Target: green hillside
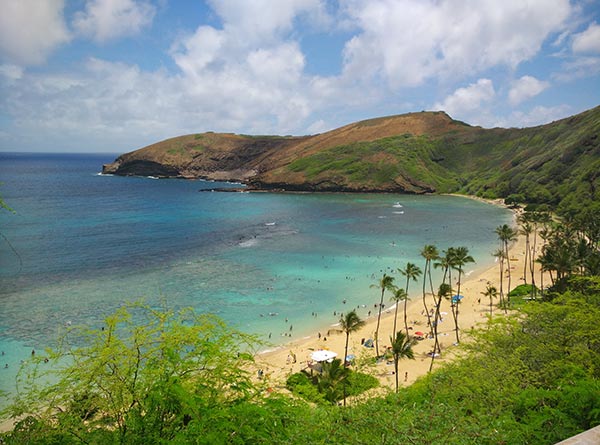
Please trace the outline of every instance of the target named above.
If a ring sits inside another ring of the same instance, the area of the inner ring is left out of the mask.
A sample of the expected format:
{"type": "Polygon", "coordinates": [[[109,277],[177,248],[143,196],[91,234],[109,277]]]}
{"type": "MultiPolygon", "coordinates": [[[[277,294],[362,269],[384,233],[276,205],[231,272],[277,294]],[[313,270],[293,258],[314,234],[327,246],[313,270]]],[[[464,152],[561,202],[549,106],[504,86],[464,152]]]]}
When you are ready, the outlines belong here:
{"type": "Polygon", "coordinates": [[[385,188],[393,183],[406,184],[406,191],[430,190],[437,192],[459,192],[487,198],[508,198],[513,201],[556,206],[566,209],[583,200],[598,200],[597,190],[600,185],[598,178],[600,174],[600,107],[579,115],[547,125],[524,129],[493,129],[487,130],[471,127],[466,131],[449,133],[438,137],[403,135],[367,142],[329,148],[311,156],[298,159],[286,167],[292,173],[302,172],[309,184],[334,178],[337,183],[360,188],[359,184],[367,188],[385,188]]]}
{"type": "MultiPolygon", "coordinates": [[[[192,444],[437,444],[441,445],[552,444],[600,424],[600,330],[597,320],[600,315],[600,279],[596,277],[573,277],[564,292],[543,300],[522,303],[519,317],[498,317],[488,322],[464,348],[460,358],[437,369],[410,386],[380,396],[354,399],[346,408],[323,400],[315,403],[270,388],[268,382],[255,380],[244,369],[252,364],[250,355],[238,353],[240,345],[253,339],[229,329],[212,317],[194,315],[188,311],[164,313],[145,307],[146,324],[134,324],[125,308],[106,320],[108,328],[84,331],[88,342],[81,348],[62,342],[63,350],[49,351],[31,360],[24,382],[44,382],[45,372],[53,373],[57,383],[48,387],[28,385],[3,415],[19,416],[15,430],[0,435],[1,444],[146,444],[163,443],[192,444]],[[66,368],[60,360],[66,355],[75,357],[75,362],[66,368]]],[[[342,386],[339,382],[327,381],[328,389],[342,386]]]]}
{"type": "Polygon", "coordinates": [[[255,189],[420,193],[440,193],[457,192],[488,198],[508,198],[510,202],[545,204],[566,212],[584,202],[598,201],[600,162],[600,106],[578,115],[538,127],[518,129],[485,129],[454,120],[442,112],[424,112],[378,118],[355,123],[318,135],[299,137],[255,136],[208,133],[173,138],[121,156],[112,164],[105,166],[105,172],[126,175],[133,174],[240,181],[255,189]]]}

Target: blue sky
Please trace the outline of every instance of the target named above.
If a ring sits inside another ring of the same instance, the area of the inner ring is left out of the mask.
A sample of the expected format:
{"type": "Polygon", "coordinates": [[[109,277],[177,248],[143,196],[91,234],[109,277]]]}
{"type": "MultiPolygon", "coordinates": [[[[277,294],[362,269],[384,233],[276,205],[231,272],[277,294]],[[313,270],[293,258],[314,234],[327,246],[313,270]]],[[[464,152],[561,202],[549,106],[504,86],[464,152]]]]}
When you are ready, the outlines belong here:
{"type": "Polygon", "coordinates": [[[97,152],[123,153],[172,136],[209,131],[261,134],[301,135],[323,132],[361,119],[424,110],[444,110],[456,119],[486,127],[522,127],[544,124],[600,105],[600,3],[596,0],[211,0],[3,0],[0,21],[0,151],[97,152]]]}

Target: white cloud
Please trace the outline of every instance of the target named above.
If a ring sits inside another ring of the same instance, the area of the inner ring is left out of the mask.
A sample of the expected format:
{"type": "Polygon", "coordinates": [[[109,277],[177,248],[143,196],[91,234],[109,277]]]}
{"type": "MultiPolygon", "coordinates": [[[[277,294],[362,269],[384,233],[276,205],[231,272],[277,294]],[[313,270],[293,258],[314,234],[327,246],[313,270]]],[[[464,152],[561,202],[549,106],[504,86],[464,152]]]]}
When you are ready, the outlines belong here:
{"type": "Polygon", "coordinates": [[[23,136],[22,143],[34,150],[48,146],[53,147],[54,151],[85,149],[88,144],[92,149],[117,152],[135,148],[140,140],[149,142],[164,138],[182,130],[179,119],[189,124],[185,109],[178,110],[177,84],[162,72],[145,73],[135,66],[90,59],[82,72],[47,75],[25,72],[21,78],[2,90],[4,97],[0,105],[0,111],[10,115],[19,134],[23,136]]]}
{"type": "Polygon", "coordinates": [[[84,11],[80,11],[75,14],[73,21],[73,26],[80,34],[90,37],[96,41],[101,43],[115,39],[123,36],[134,35],[138,33],[145,27],[149,26],[152,22],[156,10],[154,6],[145,1],[127,0],[89,0],[84,11]]]}
{"type": "Polygon", "coordinates": [[[240,0],[217,1],[211,2],[223,21],[223,27],[219,29],[209,26],[201,26],[191,35],[185,37],[172,46],[171,55],[182,72],[181,82],[190,99],[201,104],[219,102],[210,110],[214,117],[234,128],[244,126],[263,130],[276,128],[281,132],[297,131],[300,123],[312,110],[315,102],[323,100],[323,96],[312,93],[320,84],[317,78],[305,76],[305,57],[297,41],[290,39],[295,20],[302,16],[319,18],[322,22],[326,22],[323,2],[316,0],[292,0],[273,2],[266,0],[251,2],[240,0]],[[309,98],[319,96],[314,102],[309,98]]]}
{"type": "Polygon", "coordinates": [[[472,83],[467,87],[459,88],[449,96],[445,98],[443,102],[434,104],[434,109],[446,111],[451,117],[460,119],[472,112],[477,111],[485,104],[494,99],[496,93],[491,79],[479,79],[476,83],[472,83]]]}
{"type": "Polygon", "coordinates": [[[14,64],[24,66],[42,64],[53,50],[69,41],[70,37],[63,18],[64,0],[4,0],[1,5],[0,18],[0,53],[4,59],[14,64]]]}
{"type": "Polygon", "coordinates": [[[512,68],[534,56],[540,49],[542,44],[550,34],[561,31],[572,10],[568,0],[534,0],[524,3],[520,0],[474,0],[458,2],[447,0],[348,0],[344,3],[346,12],[361,32],[347,43],[345,50],[345,74],[354,78],[380,76],[394,88],[420,85],[426,80],[437,76],[460,78],[499,65],[504,65],[512,68]]]}
{"type": "Polygon", "coordinates": [[[513,111],[508,117],[499,119],[495,123],[496,126],[507,127],[518,127],[516,128],[530,127],[544,124],[564,118],[572,114],[573,112],[570,106],[564,104],[552,107],[540,106],[536,106],[527,112],[521,111],[513,111]]]}
{"type": "Polygon", "coordinates": [[[596,22],[592,22],[585,31],[574,35],[572,45],[573,51],[577,53],[600,53],[600,26],[596,22]]]}
{"type": "Polygon", "coordinates": [[[23,69],[16,65],[8,64],[0,65],[0,75],[10,80],[16,80],[20,79],[23,75],[23,69]]]}
{"type": "Polygon", "coordinates": [[[292,29],[294,20],[304,14],[309,16],[309,22],[323,26],[330,21],[323,0],[255,0],[251,1],[245,0],[209,0],[209,2],[218,15],[222,18],[226,32],[232,35],[237,35],[244,38],[247,43],[264,42],[270,41],[273,37],[292,29]]]}
{"type": "MultiPolygon", "coordinates": [[[[552,33],[554,41],[569,13],[568,0],[532,1],[523,6],[511,0],[501,2],[468,0],[466,5],[448,0],[339,0],[343,11],[336,22],[344,21],[345,29],[334,37],[349,36],[345,46],[342,73],[338,76],[314,76],[310,51],[314,35],[325,36],[332,19],[327,13],[336,8],[324,0],[207,0],[214,10],[213,26],[203,25],[174,41],[169,54],[175,64],[161,70],[146,71],[135,65],[91,58],[81,67],[71,64],[62,72],[26,71],[9,61],[0,67],[0,116],[6,136],[35,151],[37,143],[55,150],[75,150],[83,145],[90,150],[126,151],[170,136],[207,130],[263,134],[304,134],[324,131],[363,118],[423,109],[435,101],[438,87],[449,95],[434,105],[456,118],[475,124],[489,126],[499,123],[498,114],[510,113],[499,108],[507,106],[504,91],[515,106],[538,93],[549,84],[526,75],[510,86],[504,82],[511,77],[495,69],[499,66],[512,68],[535,54],[552,33]]],[[[101,42],[133,32],[140,32],[152,22],[154,11],[147,0],[102,2],[90,0],[74,18],[74,29],[101,42]]],[[[502,121],[507,123],[536,122],[557,110],[541,108],[511,115],[502,121]]],[[[573,39],[564,38],[563,47],[569,47],[573,39]]]]}
{"type": "Polygon", "coordinates": [[[514,106],[524,101],[536,96],[550,86],[549,82],[545,81],[541,81],[534,77],[530,76],[524,76],[513,82],[508,96],[510,104],[514,106]]]}

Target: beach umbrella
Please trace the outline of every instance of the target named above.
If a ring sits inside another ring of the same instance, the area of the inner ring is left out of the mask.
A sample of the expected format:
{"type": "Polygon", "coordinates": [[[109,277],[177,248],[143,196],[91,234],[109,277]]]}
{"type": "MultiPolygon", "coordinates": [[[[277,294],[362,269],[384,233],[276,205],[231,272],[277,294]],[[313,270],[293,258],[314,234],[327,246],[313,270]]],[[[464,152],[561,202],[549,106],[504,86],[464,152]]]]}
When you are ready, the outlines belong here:
{"type": "Polygon", "coordinates": [[[452,303],[456,303],[464,298],[462,295],[453,295],[451,301],[452,303]]]}
{"type": "Polygon", "coordinates": [[[422,333],[424,332],[418,331],[413,334],[416,336],[423,336],[426,334],[422,333]]]}
{"type": "Polygon", "coordinates": [[[317,362],[330,361],[332,361],[338,354],[335,352],[327,350],[316,350],[318,351],[313,351],[311,354],[311,359],[317,362]]]}

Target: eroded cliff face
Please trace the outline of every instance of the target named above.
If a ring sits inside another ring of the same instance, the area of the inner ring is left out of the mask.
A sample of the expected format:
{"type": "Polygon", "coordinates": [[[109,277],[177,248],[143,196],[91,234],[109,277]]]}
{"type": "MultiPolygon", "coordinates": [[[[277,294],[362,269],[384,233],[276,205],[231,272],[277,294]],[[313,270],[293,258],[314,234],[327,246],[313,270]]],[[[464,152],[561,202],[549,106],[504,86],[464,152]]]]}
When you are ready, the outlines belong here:
{"type": "Polygon", "coordinates": [[[103,165],[103,174],[115,174],[125,176],[146,176],[169,177],[177,177],[181,176],[180,172],[177,166],[164,165],[162,163],[149,160],[138,159],[127,162],[120,159],[118,159],[113,163],[103,165]]]}
{"type": "Polygon", "coordinates": [[[112,163],[103,166],[103,174],[151,176],[166,178],[182,177],[181,178],[247,182],[269,168],[273,164],[272,159],[275,152],[282,150],[304,139],[303,137],[258,137],[228,134],[205,133],[194,135],[187,135],[167,140],[120,156],[112,163]]]}

